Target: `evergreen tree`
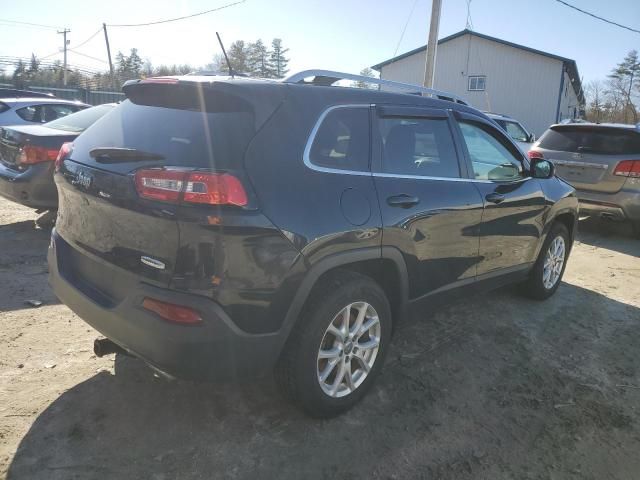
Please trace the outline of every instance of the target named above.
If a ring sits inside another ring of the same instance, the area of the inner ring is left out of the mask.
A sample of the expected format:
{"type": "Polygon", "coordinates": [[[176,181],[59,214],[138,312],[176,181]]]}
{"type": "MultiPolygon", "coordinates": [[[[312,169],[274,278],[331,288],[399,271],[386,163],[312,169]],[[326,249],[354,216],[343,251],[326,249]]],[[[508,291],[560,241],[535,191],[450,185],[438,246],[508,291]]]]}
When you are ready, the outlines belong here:
{"type": "Polygon", "coordinates": [[[282,44],[282,40],[279,38],[274,38],[272,41],[272,48],[270,54],[270,60],[269,62],[272,69],[273,76],[276,78],[282,78],[288,73],[289,69],[287,68],[289,60],[286,55],[289,50],[284,48],[282,44]]]}
{"type": "Polygon", "coordinates": [[[237,40],[231,44],[228,53],[229,60],[231,64],[234,71],[244,73],[250,73],[249,62],[249,49],[245,42],[241,40],[237,40]]]}
{"type": "MultiPolygon", "coordinates": [[[[376,89],[377,87],[370,83],[363,81],[357,81],[352,83],[352,86],[356,88],[372,89],[376,89]]],[[[375,78],[374,72],[368,66],[360,71],[360,75],[366,77],[375,78]]]]}
{"type": "Polygon", "coordinates": [[[29,70],[29,74],[32,75],[36,74],[39,70],[40,63],[37,59],[34,53],[32,53],[31,57],[29,70]]]}
{"type": "Polygon", "coordinates": [[[248,61],[248,73],[252,76],[264,78],[273,78],[273,70],[270,61],[270,56],[268,50],[260,38],[255,43],[251,43],[248,48],[249,52],[248,61]]]}
{"type": "Polygon", "coordinates": [[[13,81],[14,85],[18,88],[24,88],[25,84],[26,76],[26,67],[22,59],[19,59],[15,67],[13,74],[13,81]]]}
{"type": "Polygon", "coordinates": [[[129,55],[128,60],[129,75],[133,78],[139,78],[143,68],[144,62],[138,54],[137,48],[132,48],[129,55]]]}

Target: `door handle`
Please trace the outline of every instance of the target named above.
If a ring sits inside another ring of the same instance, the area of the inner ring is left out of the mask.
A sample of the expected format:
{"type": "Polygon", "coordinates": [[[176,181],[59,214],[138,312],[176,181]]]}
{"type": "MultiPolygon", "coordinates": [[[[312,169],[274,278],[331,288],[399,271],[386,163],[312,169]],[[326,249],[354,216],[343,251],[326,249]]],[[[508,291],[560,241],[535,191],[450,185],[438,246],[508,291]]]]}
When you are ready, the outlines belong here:
{"type": "Polygon", "coordinates": [[[392,196],[387,198],[387,202],[389,206],[394,207],[409,208],[418,204],[420,200],[418,197],[412,196],[405,194],[399,194],[401,195],[392,196]]]}
{"type": "Polygon", "coordinates": [[[494,192],[487,195],[486,195],[485,199],[489,202],[496,204],[498,204],[504,201],[505,197],[504,195],[494,192]]]}

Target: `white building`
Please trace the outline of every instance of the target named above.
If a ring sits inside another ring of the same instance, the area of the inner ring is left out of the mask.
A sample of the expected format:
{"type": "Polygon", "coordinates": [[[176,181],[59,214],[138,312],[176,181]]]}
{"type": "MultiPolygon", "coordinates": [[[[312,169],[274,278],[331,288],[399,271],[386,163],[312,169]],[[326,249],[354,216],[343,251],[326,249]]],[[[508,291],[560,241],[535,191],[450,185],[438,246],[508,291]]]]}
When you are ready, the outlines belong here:
{"type": "MultiPolygon", "coordinates": [[[[576,64],[574,60],[526,47],[468,30],[464,30],[438,41],[434,88],[458,95],[477,109],[509,115],[519,120],[532,132],[540,136],[550,124],[556,123],[566,118],[577,118],[584,107],[584,97],[576,64]]],[[[426,55],[426,45],[371,67],[380,72],[380,78],[421,85],[424,79],[426,55]]]]}

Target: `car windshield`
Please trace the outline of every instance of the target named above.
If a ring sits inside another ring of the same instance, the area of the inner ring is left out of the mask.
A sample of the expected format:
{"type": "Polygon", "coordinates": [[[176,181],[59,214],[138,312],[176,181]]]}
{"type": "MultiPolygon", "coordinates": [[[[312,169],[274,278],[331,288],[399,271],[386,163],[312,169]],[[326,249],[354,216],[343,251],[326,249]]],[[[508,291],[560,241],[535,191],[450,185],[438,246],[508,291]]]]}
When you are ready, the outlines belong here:
{"type": "Polygon", "coordinates": [[[113,109],[115,105],[111,104],[105,104],[83,110],[60,118],[47,123],[44,125],[50,128],[77,133],[82,132],[104,115],[113,109]]]}
{"type": "Polygon", "coordinates": [[[495,120],[507,133],[510,137],[516,141],[521,142],[528,142],[529,138],[527,133],[518,122],[502,120],[495,120]]]}

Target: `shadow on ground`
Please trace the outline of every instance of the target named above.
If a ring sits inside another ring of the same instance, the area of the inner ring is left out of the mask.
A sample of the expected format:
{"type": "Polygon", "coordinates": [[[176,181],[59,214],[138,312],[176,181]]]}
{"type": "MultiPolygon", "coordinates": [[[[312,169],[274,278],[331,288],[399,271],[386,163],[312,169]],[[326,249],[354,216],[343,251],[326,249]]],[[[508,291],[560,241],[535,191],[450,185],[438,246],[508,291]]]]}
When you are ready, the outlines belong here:
{"type": "Polygon", "coordinates": [[[0,226],[0,285],[2,285],[2,293],[0,297],[0,313],[34,307],[26,302],[30,300],[37,300],[46,305],[59,304],[59,300],[52,293],[47,283],[48,270],[46,258],[50,235],[50,230],[37,228],[33,220],[28,220],[0,226]]]}
{"type": "Polygon", "coordinates": [[[238,385],[221,385],[168,382],[154,377],[138,360],[126,357],[116,359],[116,375],[102,372],[64,392],[40,414],[20,444],[8,472],[8,480],[138,478],[150,479],[247,478],[289,479],[426,478],[452,479],[503,478],[632,478],[640,469],[638,426],[640,391],[615,386],[637,382],[640,336],[640,309],[576,286],[562,284],[558,295],[542,304],[517,297],[510,288],[447,307],[417,322],[406,323],[397,332],[383,374],[372,391],[355,410],[334,420],[311,420],[280,399],[270,380],[238,385]]]}
{"type": "Polygon", "coordinates": [[[581,242],[585,244],[600,248],[604,248],[637,257],[640,257],[640,238],[634,238],[634,236],[631,224],[627,222],[617,222],[604,220],[596,217],[587,217],[579,221],[577,239],[581,242]]]}

